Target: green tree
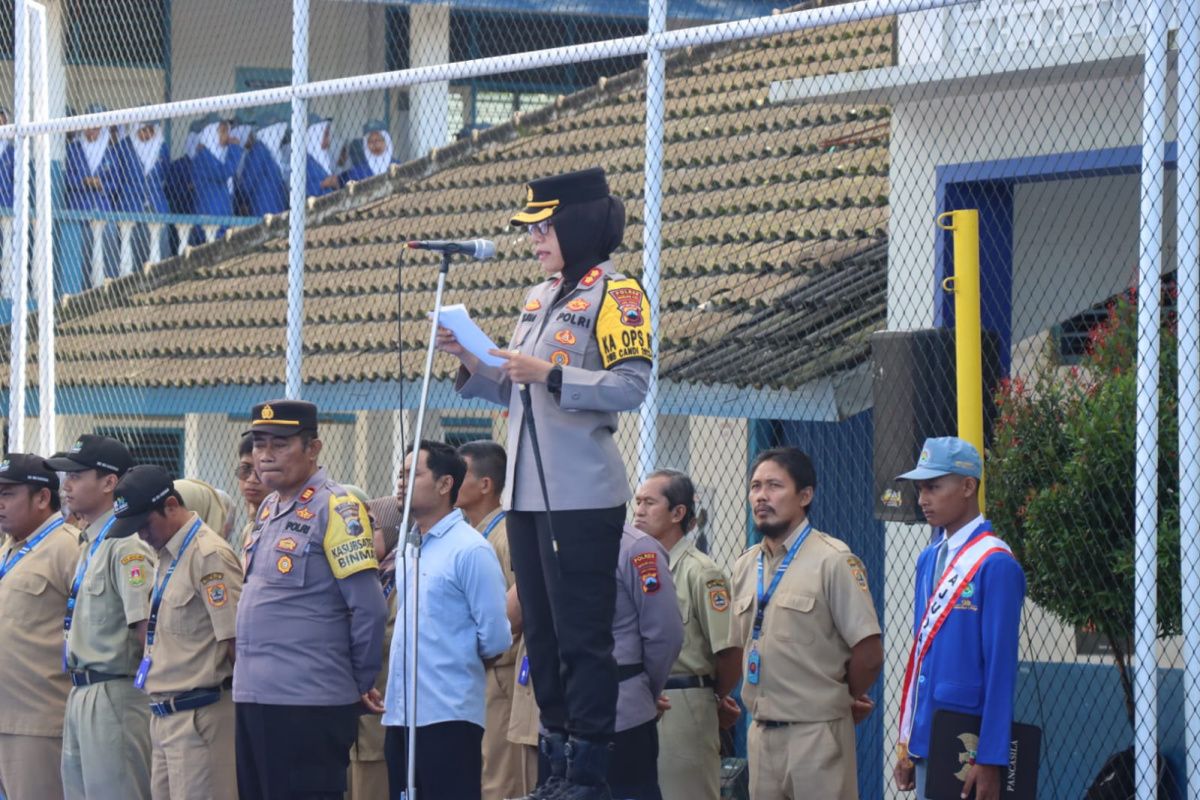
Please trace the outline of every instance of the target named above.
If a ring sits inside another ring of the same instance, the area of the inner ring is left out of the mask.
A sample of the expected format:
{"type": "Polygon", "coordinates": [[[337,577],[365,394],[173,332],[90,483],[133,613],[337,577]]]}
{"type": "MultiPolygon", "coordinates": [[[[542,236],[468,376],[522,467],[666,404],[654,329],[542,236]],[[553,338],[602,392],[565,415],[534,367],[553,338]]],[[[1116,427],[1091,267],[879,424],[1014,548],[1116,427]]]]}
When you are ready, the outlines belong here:
{"type": "MultiPolygon", "coordinates": [[[[1136,416],[1136,299],[1131,295],[1112,302],[1107,319],[1090,333],[1088,352],[1078,367],[1065,369],[1049,346],[1026,379],[1003,382],[996,396],[998,416],[988,461],[987,486],[988,515],[1011,546],[1026,571],[1029,597],[1069,626],[1090,626],[1110,644],[1121,678],[1127,713],[1132,721],[1133,705],[1129,645],[1133,633],[1136,416]]],[[[1174,635],[1180,632],[1179,517],[1175,337],[1174,320],[1168,317],[1162,327],[1159,420],[1158,637],[1174,635]]]]}

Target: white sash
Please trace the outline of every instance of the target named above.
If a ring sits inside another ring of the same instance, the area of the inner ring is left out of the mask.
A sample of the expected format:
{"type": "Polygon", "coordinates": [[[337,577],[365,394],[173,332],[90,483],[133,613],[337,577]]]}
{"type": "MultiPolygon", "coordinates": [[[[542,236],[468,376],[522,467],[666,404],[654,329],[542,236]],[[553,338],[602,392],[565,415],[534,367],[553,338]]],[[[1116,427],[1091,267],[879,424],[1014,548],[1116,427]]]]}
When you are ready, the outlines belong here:
{"type": "Polygon", "coordinates": [[[900,713],[900,742],[906,746],[911,736],[916,707],[917,687],[921,664],[934,638],[955,606],[963,592],[987,557],[998,552],[1011,553],[1010,547],[988,529],[984,528],[967,543],[946,568],[934,592],[931,596],[910,652],[905,674],[900,713]]]}

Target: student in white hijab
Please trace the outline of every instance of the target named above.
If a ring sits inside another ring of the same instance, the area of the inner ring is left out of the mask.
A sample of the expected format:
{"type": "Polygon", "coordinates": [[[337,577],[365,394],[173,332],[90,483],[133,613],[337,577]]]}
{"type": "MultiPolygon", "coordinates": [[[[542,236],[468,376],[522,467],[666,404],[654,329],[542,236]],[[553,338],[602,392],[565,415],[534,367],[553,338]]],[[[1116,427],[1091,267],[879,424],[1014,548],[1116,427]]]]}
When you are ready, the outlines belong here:
{"type": "Polygon", "coordinates": [[[287,160],[284,151],[284,142],[288,133],[288,125],[282,113],[268,111],[261,116],[262,126],[254,134],[245,156],[239,180],[241,192],[245,198],[250,214],[257,217],[281,213],[288,208],[288,192],[285,179],[287,160]]]}
{"type": "Polygon", "coordinates": [[[306,139],[307,161],[306,187],[308,196],[322,196],[341,188],[341,179],[333,171],[333,162],[330,150],[332,138],[331,129],[331,120],[314,115],[310,115],[306,139]]]}
{"type": "Polygon", "coordinates": [[[393,156],[393,141],[384,122],[376,120],[364,124],[362,142],[362,159],[343,175],[345,181],[361,181],[387,172],[391,164],[395,163],[393,156]]]}
{"type": "Polygon", "coordinates": [[[205,118],[195,153],[192,157],[192,178],[195,189],[195,205],[197,214],[216,216],[231,216],[233,212],[230,180],[236,172],[239,148],[231,146],[228,122],[218,119],[214,113],[205,118]]]}

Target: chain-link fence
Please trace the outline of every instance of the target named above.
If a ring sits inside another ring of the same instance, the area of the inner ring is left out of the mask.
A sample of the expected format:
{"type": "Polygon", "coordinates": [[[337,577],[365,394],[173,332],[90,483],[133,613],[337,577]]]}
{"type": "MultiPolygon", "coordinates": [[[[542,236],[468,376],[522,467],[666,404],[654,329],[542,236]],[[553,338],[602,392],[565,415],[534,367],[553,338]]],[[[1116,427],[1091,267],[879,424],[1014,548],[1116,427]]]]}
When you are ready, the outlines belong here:
{"type": "MultiPolygon", "coordinates": [[[[890,479],[917,458],[923,437],[957,431],[953,236],[934,222],[942,211],[978,209],[989,514],[1022,561],[1030,587],[1023,617],[1016,718],[1043,728],[1039,797],[1080,798],[1109,757],[1140,741],[1143,771],[1138,798],[1154,797],[1150,744],[1158,740],[1164,797],[1182,796],[1189,751],[1200,752],[1200,702],[1185,704],[1200,614],[1196,514],[1197,146],[1198,38],[1193,4],[1160,1],[876,2],[772,12],[770,3],[670,0],[664,27],[635,0],[410,4],[322,0],[293,4],[307,14],[307,52],[294,59],[292,3],[195,0],[0,0],[0,84],[14,87],[13,118],[0,160],[5,321],[28,328],[27,361],[10,361],[5,384],[26,385],[25,419],[9,418],[10,450],[51,450],[90,430],[125,438],[139,458],[235,492],[236,449],[252,404],[296,388],[322,408],[323,461],[335,478],[388,495],[417,404],[438,260],[403,248],[408,239],[495,239],[497,260],[452,267],[446,302],[463,304],[492,338],[504,343],[536,276],[525,237],[506,225],[530,178],[602,165],[629,218],[616,269],[642,278],[657,301],[658,389],[649,411],[623,415],[619,435],[632,479],[651,465],[687,470],[701,491],[699,541],[726,568],[755,536],[746,509],[746,467],[761,448],[793,443],[813,456],[819,478],[812,518],[864,560],[883,629],[887,664],[874,694],[879,710],[859,727],[859,785],[863,798],[888,797],[903,673],[912,636],[914,561],[931,537],[908,490],[890,479]],[[52,198],[53,261],[23,249],[43,235],[37,192],[52,198]],[[54,311],[24,287],[53,272],[54,311]],[[47,146],[50,170],[20,163],[47,146]],[[644,60],[661,47],[665,81],[644,60]]],[[[453,442],[504,438],[505,414],[454,394],[452,359],[436,357],[426,436],[453,442]]]]}

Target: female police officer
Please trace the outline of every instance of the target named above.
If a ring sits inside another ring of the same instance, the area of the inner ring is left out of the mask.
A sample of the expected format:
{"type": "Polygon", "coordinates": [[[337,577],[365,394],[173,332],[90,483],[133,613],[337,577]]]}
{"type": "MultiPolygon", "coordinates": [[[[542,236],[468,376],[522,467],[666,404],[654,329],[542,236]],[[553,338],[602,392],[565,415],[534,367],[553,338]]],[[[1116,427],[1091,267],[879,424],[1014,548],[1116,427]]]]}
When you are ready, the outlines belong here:
{"type": "Polygon", "coordinates": [[[513,225],[526,226],[546,279],[529,291],[508,350],[491,351],[506,362],[500,367],[489,367],[464,350],[448,330],[439,332],[438,347],[462,360],[456,388],[463,397],[486,399],[510,409],[505,502],[513,565],[522,608],[530,671],[544,729],[542,750],[550,764],[550,782],[530,797],[541,798],[562,787],[568,791],[557,797],[585,800],[609,797],[605,781],[609,743],[614,729],[618,676],[612,653],[616,568],[626,504],[631,495],[624,462],[614,439],[618,413],[639,407],[646,393],[652,357],[649,304],[638,281],[615,273],[608,257],[620,245],[625,223],[624,204],[610,194],[603,169],[595,168],[534,181],[526,186],[526,206],[511,219],[513,225]],[[519,388],[528,386],[547,488],[552,526],[548,522],[519,388]]]}

